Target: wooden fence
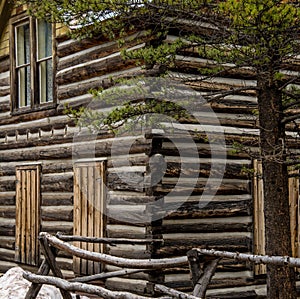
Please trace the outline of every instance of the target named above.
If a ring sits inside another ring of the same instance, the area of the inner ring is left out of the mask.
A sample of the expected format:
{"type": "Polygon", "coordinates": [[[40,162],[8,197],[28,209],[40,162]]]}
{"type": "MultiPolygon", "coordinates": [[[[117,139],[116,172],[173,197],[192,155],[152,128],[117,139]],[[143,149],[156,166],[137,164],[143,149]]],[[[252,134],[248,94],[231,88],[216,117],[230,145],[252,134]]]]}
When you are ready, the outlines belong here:
{"type": "Polygon", "coordinates": [[[69,236],[58,234],[55,236],[42,232],[39,236],[41,249],[45,257],[36,275],[25,271],[24,277],[32,283],[26,295],[25,299],[35,299],[37,296],[43,284],[49,284],[58,287],[64,299],[72,299],[70,292],[81,292],[89,294],[97,295],[105,299],[148,299],[148,297],[122,291],[112,291],[99,286],[93,285],[87,283],[97,280],[137,273],[176,267],[184,265],[189,265],[191,275],[192,283],[194,287],[193,294],[187,294],[167,287],[163,285],[157,284],[152,284],[153,294],[163,294],[160,299],[175,298],[188,299],[205,298],[207,287],[211,280],[214,274],[219,261],[223,258],[228,258],[260,264],[274,264],[279,266],[300,267],[300,258],[275,256],[255,255],[203,249],[192,249],[184,256],[172,258],[154,259],[129,259],[96,252],[86,251],[67,242],[83,242],[109,244],[144,244],[156,242],[163,242],[163,240],[143,239],[134,240],[130,239],[95,238],[91,237],[69,236]],[[64,251],[72,255],[89,261],[98,262],[108,265],[117,266],[124,269],[111,272],[104,272],[92,275],[81,277],[77,277],[67,281],[63,277],[62,273],[56,262],[56,258],[58,250],[64,251]],[[53,276],[48,276],[51,269],[53,276]]]}

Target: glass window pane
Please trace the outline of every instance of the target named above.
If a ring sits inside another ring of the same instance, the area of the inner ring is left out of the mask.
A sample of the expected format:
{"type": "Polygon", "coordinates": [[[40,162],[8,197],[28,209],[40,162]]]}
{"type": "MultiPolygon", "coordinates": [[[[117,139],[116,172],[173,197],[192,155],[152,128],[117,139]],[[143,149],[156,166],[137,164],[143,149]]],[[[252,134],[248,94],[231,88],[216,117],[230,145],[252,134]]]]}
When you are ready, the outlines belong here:
{"type": "Polygon", "coordinates": [[[44,61],[39,64],[39,72],[40,92],[40,103],[52,102],[53,100],[53,76],[52,63],[52,59],[47,59],[49,60],[44,61]]]}
{"type": "Polygon", "coordinates": [[[25,64],[30,63],[30,34],[29,25],[28,23],[23,25],[16,28],[16,42],[17,56],[16,54],[17,62],[17,66],[19,66],[25,64]]]}
{"type": "Polygon", "coordinates": [[[31,98],[30,78],[30,66],[26,66],[28,67],[23,67],[18,70],[18,98],[19,108],[22,107],[30,106],[31,98]]]}
{"type": "Polygon", "coordinates": [[[43,20],[37,20],[37,28],[38,54],[38,59],[40,59],[52,56],[52,28],[51,24],[48,23],[43,20]]]}

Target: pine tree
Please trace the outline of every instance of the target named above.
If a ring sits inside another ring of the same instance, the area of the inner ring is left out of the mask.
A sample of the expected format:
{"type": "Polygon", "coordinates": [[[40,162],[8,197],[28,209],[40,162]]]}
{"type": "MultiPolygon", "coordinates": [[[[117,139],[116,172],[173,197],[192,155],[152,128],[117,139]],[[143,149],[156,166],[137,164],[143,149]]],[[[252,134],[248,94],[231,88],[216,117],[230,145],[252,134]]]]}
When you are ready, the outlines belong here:
{"type": "MultiPolygon", "coordinates": [[[[202,70],[209,76],[226,71],[224,65],[229,62],[233,68],[249,67],[255,75],[257,82],[255,89],[258,100],[258,110],[260,133],[260,157],[263,164],[265,209],[266,253],[270,255],[291,255],[291,248],[288,191],[288,175],[287,166],[298,162],[289,160],[285,131],[287,123],[297,120],[298,115],[288,116],[287,111],[291,108],[298,108],[300,96],[297,86],[298,75],[286,74],[281,71],[285,64],[292,63],[295,56],[300,54],[299,42],[300,12],[298,1],[261,0],[227,0],[221,1],[199,0],[136,0],[132,1],[124,0],[76,0],[72,1],[56,0],[31,0],[26,2],[30,3],[31,14],[55,22],[62,22],[70,26],[74,37],[91,37],[100,34],[106,38],[119,40],[124,59],[134,59],[149,69],[159,69],[159,76],[176,67],[175,58],[177,53],[182,53],[192,45],[197,50],[200,57],[213,60],[215,65],[202,70]],[[150,38],[144,48],[134,51],[126,51],[127,45],[124,37],[129,31],[145,30],[150,38]],[[171,43],[163,43],[168,32],[175,33],[179,38],[171,43]],[[209,24],[204,32],[202,23],[209,24]]],[[[293,268],[269,266],[267,274],[268,298],[274,299],[296,298],[295,275],[293,268]]],[[[122,119],[129,118],[140,113],[138,110],[130,111],[130,105],[102,120],[111,128],[122,119]]],[[[150,106],[148,111],[155,111],[160,108],[150,106]]],[[[101,97],[102,90],[94,93],[101,97]]],[[[173,106],[168,111],[175,111],[173,106]]]]}

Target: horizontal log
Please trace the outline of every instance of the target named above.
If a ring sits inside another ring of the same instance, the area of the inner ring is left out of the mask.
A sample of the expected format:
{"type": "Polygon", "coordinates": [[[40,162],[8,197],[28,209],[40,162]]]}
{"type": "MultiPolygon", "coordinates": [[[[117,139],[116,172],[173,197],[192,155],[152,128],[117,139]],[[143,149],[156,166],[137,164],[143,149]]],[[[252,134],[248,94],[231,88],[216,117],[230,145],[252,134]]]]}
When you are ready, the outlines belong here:
{"type": "MultiPolygon", "coordinates": [[[[249,263],[242,261],[236,261],[231,259],[225,258],[224,258],[220,260],[218,264],[217,271],[220,275],[227,276],[225,275],[230,276],[229,272],[231,273],[232,277],[238,272],[249,271],[247,272],[252,271],[252,267],[249,263]]],[[[173,275],[178,274],[178,276],[182,275],[182,276],[186,275],[190,275],[190,270],[188,266],[183,267],[179,268],[181,267],[166,269],[162,270],[162,273],[167,276],[168,275],[173,275]]]]}
{"type": "Polygon", "coordinates": [[[9,56],[5,56],[1,58],[0,61],[0,73],[8,72],[10,68],[10,58],[9,56]]]}
{"type": "Polygon", "coordinates": [[[113,246],[108,245],[106,248],[108,254],[119,257],[131,259],[133,258],[136,259],[142,259],[151,258],[151,252],[147,249],[145,245],[140,245],[134,244],[130,245],[120,244],[119,245],[113,246]]]}
{"type": "Polygon", "coordinates": [[[0,252],[1,260],[4,261],[10,261],[14,262],[15,258],[15,250],[6,249],[0,248],[0,252]]]}
{"type": "Polygon", "coordinates": [[[123,156],[115,157],[115,159],[108,159],[107,163],[107,167],[110,168],[120,167],[129,166],[141,166],[146,165],[149,161],[149,159],[148,155],[144,154],[138,154],[140,155],[123,156]]]}
{"type": "Polygon", "coordinates": [[[47,131],[63,129],[67,126],[70,127],[75,127],[76,125],[74,120],[66,115],[60,115],[54,116],[54,115],[50,118],[43,118],[35,120],[29,120],[20,124],[8,124],[2,127],[3,129],[0,134],[0,138],[6,135],[11,136],[15,136],[16,134],[21,135],[25,135],[29,132],[35,133],[39,131],[39,130],[47,132],[47,131]]]}
{"type": "Polygon", "coordinates": [[[10,86],[8,86],[6,87],[4,86],[0,88],[0,97],[5,97],[10,95],[10,86]]]}
{"type": "Polygon", "coordinates": [[[186,294],[182,292],[178,291],[174,289],[172,289],[163,285],[155,284],[154,286],[154,290],[169,295],[173,298],[173,297],[177,298],[188,299],[199,299],[199,297],[196,297],[192,295],[186,294]]]}
{"type": "Polygon", "coordinates": [[[59,268],[62,270],[72,271],[73,273],[73,260],[72,256],[71,258],[60,257],[56,257],[56,262],[59,268]]]}
{"type": "Polygon", "coordinates": [[[208,202],[198,202],[200,201],[192,202],[188,202],[184,203],[178,207],[178,203],[173,203],[167,204],[163,207],[159,206],[156,208],[159,211],[163,210],[170,213],[164,219],[187,219],[192,218],[221,217],[244,216],[251,216],[251,200],[240,200],[242,201],[237,201],[215,202],[214,201],[208,202]]]}
{"type": "Polygon", "coordinates": [[[15,180],[16,180],[15,176],[7,176],[3,177],[0,177],[0,192],[11,192],[15,191],[16,187],[15,188],[16,184],[15,180]]]}
{"type": "Polygon", "coordinates": [[[289,267],[300,267],[300,259],[287,256],[277,256],[259,255],[255,255],[244,253],[233,252],[225,251],[202,249],[196,249],[199,256],[204,255],[230,258],[243,261],[246,261],[258,264],[262,264],[273,265],[289,267]]]}
{"type": "Polygon", "coordinates": [[[140,67],[132,66],[132,68],[127,68],[127,69],[109,73],[99,77],[96,77],[79,82],[69,84],[58,87],[58,91],[57,94],[59,101],[63,101],[72,98],[88,94],[90,90],[97,90],[102,87],[103,88],[107,88],[112,86],[114,81],[121,79],[126,79],[135,78],[138,76],[154,76],[159,74],[159,70],[147,70],[140,67]]]}
{"type": "Polygon", "coordinates": [[[7,205],[3,206],[0,206],[0,217],[7,218],[15,218],[16,212],[16,206],[14,205],[7,205]]]}
{"type": "Polygon", "coordinates": [[[60,192],[56,193],[52,192],[46,193],[48,192],[43,192],[42,197],[42,206],[73,206],[73,192],[60,192]]]}
{"type": "Polygon", "coordinates": [[[73,54],[79,51],[93,47],[97,45],[99,45],[99,43],[106,43],[109,41],[103,37],[99,38],[92,38],[94,39],[88,38],[79,41],[76,39],[67,39],[63,38],[63,40],[58,39],[58,41],[57,54],[59,58],[73,54]]]}
{"type": "Polygon", "coordinates": [[[15,189],[14,191],[2,192],[0,192],[0,205],[11,205],[15,204],[15,189]]]}
{"type": "Polygon", "coordinates": [[[72,192],[73,190],[73,173],[66,173],[62,174],[48,175],[43,175],[42,177],[41,188],[42,192],[59,192],[63,191],[68,192],[72,192]]]}
{"type": "Polygon", "coordinates": [[[73,241],[86,242],[93,243],[112,244],[110,245],[119,244],[128,244],[133,245],[150,244],[154,242],[158,243],[162,243],[163,241],[164,240],[154,239],[141,239],[111,238],[105,238],[87,237],[71,235],[65,235],[59,232],[56,235],[60,240],[69,242],[73,241]]]}
{"type": "Polygon", "coordinates": [[[70,172],[72,172],[74,167],[73,162],[71,159],[67,159],[69,160],[50,161],[43,161],[43,172],[44,174],[70,172]]]}
{"type": "Polygon", "coordinates": [[[92,97],[89,93],[90,90],[97,90],[97,88],[100,88],[107,85],[106,81],[100,77],[101,78],[96,78],[88,80],[78,83],[72,83],[67,85],[59,86],[57,92],[57,96],[59,101],[62,103],[58,108],[59,111],[63,111],[65,109],[64,104],[65,101],[67,101],[70,107],[78,107],[78,105],[83,105],[85,106],[91,102],[92,98],[92,97]],[[84,99],[82,101],[78,101],[77,97],[79,97],[80,96],[84,96],[84,99]],[[75,98],[74,100],[72,99],[75,98]]]}
{"type": "Polygon", "coordinates": [[[131,293],[143,295],[147,294],[147,296],[152,295],[152,290],[148,290],[148,284],[146,280],[121,277],[116,277],[112,278],[108,278],[105,283],[105,287],[116,291],[126,291],[131,293]]]}
{"type": "Polygon", "coordinates": [[[234,66],[227,64],[217,64],[215,61],[189,56],[187,52],[185,56],[177,55],[175,62],[176,68],[178,68],[182,71],[187,72],[185,73],[201,74],[201,68],[208,68],[213,69],[217,67],[221,68],[220,72],[222,76],[227,77],[235,77],[247,79],[256,79],[256,74],[253,69],[234,66]]]}
{"type": "MultiPolygon", "coordinates": [[[[162,227],[157,228],[160,232],[164,234],[173,233],[194,233],[201,232],[205,233],[210,232],[232,232],[236,231],[241,232],[248,232],[252,231],[252,219],[249,215],[245,217],[236,217],[216,218],[194,219],[184,219],[184,221],[177,220],[163,220],[162,227]]],[[[153,232],[155,233],[155,228],[153,228],[153,232]]]]}
{"type": "Polygon", "coordinates": [[[151,270],[139,269],[121,269],[123,270],[118,270],[110,272],[105,273],[101,273],[84,277],[79,277],[72,279],[68,280],[71,282],[90,282],[96,280],[100,280],[115,277],[123,276],[127,276],[132,277],[132,274],[134,274],[146,271],[150,271],[151,270]]]}
{"type": "Polygon", "coordinates": [[[13,249],[14,251],[15,247],[15,237],[13,236],[0,236],[0,248],[9,249],[13,249]]]}
{"type": "MultiPolygon", "coordinates": [[[[8,151],[12,149],[14,150],[19,149],[33,148],[35,147],[65,144],[69,143],[73,141],[74,135],[73,133],[64,135],[63,133],[61,134],[52,136],[52,134],[48,134],[47,136],[43,136],[39,138],[37,133],[35,137],[31,137],[27,139],[27,135],[23,140],[19,135],[17,139],[16,140],[16,136],[12,137],[7,143],[1,144],[0,145],[0,150],[3,151],[8,151]]],[[[61,158],[69,158],[64,156],[61,158]]]]}
{"type": "Polygon", "coordinates": [[[146,227],[141,227],[129,225],[122,224],[122,225],[107,224],[106,227],[106,234],[108,238],[119,238],[138,239],[143,239],[147,238],[147,236],[146,227]]]}
{"type": "Polygon", "coordinates": [[[146,299],[149,297],[140,296],[125,292],[116,292],[110,291],[101,287],[77,282],[72,283],[67,281],[60,278],[54,277],[44,276],[32,274],[26,271],[23,275],[26,279],[34,283],[44,284],[48,284],[53,285],[61,289],[68,291],[78,291],[90,294],[98,295],[102,298],[113,299],[120,296],[125,299],[146,299]]]}
{"type": "Polygon", "coordinates": [[[41,226],[41,230],[50,234],[56,234],[58,231],[64,234],[65,234],[69,235],[73,233],[73,222],[61,221],[42,221],[41,226]]]}
{"type": "Polygon", "coordinates": [[[43,118],[45,118],[57,115],[57,113],[56,109],[52,108],[54,109],[49,109],[40,111],[36,111],[33,113],[27,113],[18,115],[14,115],[8,118],[0,119],[0,126],[5,125],[14,124],[12,125],[29,121],[37,120],[43,118]]]}
{"type": "MultiPolygon", "coordinates": [[[[211,150],[211,146],[214,145],[213,149],[217,158],[218,150],[223,156],[226,151],[228,156],[228,153],[231,158],[236,157],[238,160],[241,156],[240,154],[232,153],[232,147],[229,146],[235,142],[251,148],[254,148],[258,146],[258,138],[255,136],[247,135],[243,135],[241,131],[240,134],[225,133],[224,135],[226,146],[218,144],[219,143],[214,144],[214,143],[209,144],[207,139],[208,137],[207,135],[201,132],[189,131],[189,133],[194,143],[197,145],[199,156],[202,157],[210,156],[211,150]]],[[[182,144],[183,151],[186,157],[189,157],[189,148],[188,146],[184,147],[184,143],[189,144],[192,140],[186,138],[186,131],[184,132],[174,132],[171,136],[171,141],[168,135],[155,134],[151,133],[145,135],[148,138],[152,138],[158,142],[166,142],[166,147],[173,143],[175,144],[170,147],[174,149],[176,144],[182,144]]],[[[195,155],[195,150],[190,151],[193,156],[195,155]]],[[[172,155],[178,156],[178,150],[172,155]]],[[[165,153],[168,155],[169,150],[165,153]]]]}
{"type": "Polygon", "coordinates": [[[4,273],[8,271],[10,269],[14,267],[20,266],[18,264],[11,261],[1,261],[0,259],[0,273],[4,273]]]}
{"type": "Polygon", "coordinates": [[[110,189],[115,190],[123,190],[139,192],[143,192],[145,187],[144,180],[144,173],[142,172],[123,172],[121,173],[109,173],[107,176],[107,185],[110,189]]]}
{"type": "MultiPolygon", "coordinates": [[[[184,156],[182,158],[188,159],[189,157],[194,158],[197,153],[201,159],[210,158],[212,153],[211,145],[204,140],[193,139],[193,147],[197,147],[197,152],[190,147],[191,140],[180,140],[180,137],[174,137],[174,142],[170,141],[162,136],[161,139],[158,137],[154,137],[154,142],[162,142],[162,147],[157,149],[157,153],[163,154],[166,158],[169,157],[176,157],[181,158],[179,157],[184,156]],[[179,153],[178,147],[180,148],[181,153],[179,153]]],[[[224,145],[216,145],[213,149],[214,158],[217,159],[218,157],[222,158],[225,154],[231,158],[234,157],[232,152],[230,156],[230,149],[225,147],[224,145]]],[[[240,158],[242,156],[237,156],[240,158]]]]}
{"type": "MultiPolygon", "coordinates": [[[[72,53],[71,55],[63,51],[63,48],[58,44],[58,58],[59,56],[57,67],[57,71],[60,71],[70,67],[74,66],[94,60],[101,58],[99,57],[104,57],[115,52],[119,52],[119,48],[117,42],[109,42],[100,44],[96,44],[91,47],[87,48],[80,48],[80,44],[76,41],[70,40],[64,43],[72,46],[77,45],[77,51],[72,53]]],[[[70,50],[69,48],[68,46],[68,50],[70,50]]]]}
{"type": "MultiPolygon", "coordinates": [[[[81,64],[107,56],[114,53],[120,52],[120,48],[119,44],[115,41],[105,41],[101,40],[96,42],[91,42],[88,47],[86,43],[78,43],[78,41],[70,40],[63,43],[63,45],[58,44],[58,57],[64,59],[59,59],[57,67],[59,71],[69,67],[74,66],[81,64]],[[67,44],[70,47],[63,46],[67,44]]],[[[126,47],[131,47],[137,44],[140,38],[143,38],[143,42],[146,42],[145,32],[139,32],[132,35],[130,35],[124,38],[124,42],[126,43],[126,47]]]]}
{"type": "Polygon", "coordinates": [[[139,192],[128,192],[124,191],[120,190],[122,191],[109,191],[108,194],[107,199],[107,203],[110,205],[124,205],[129,204],[127,205],[138,204],[145,204],[150,203],[155,201],[157,199],[153,196],[148,196],[143,194],[139,192]]]}
{"type": "Polygon", "coordinates": [[[3,76],[0,81],[0,87],[6,87],[10,85],[10,79],[8,71],[7,73],[2,73],[3,76]]]}
{"type": "MultiPolygon", "coordinates": [[[[84,136],[80,138],[80,142],[75,145],[73,137],[66,139],[64,136],[59,142],[64,144],[51,144],[48,139],[44,142],[43,146],[36,146],[33,148],[19,148],[19,144],[15,144],[13,149],[3,151],[1,158],[2,162],[21,161],[29,161],[57,159],[69,159],[73,156],[74,159],[85,158],[106,157],[111,155],[111,145],[117,141],[119,146],[114,148],[114,154],[119,155],[128,154],[133,154],[144,153],[149,150],[150,142],[142,137],[123,138],[119,138],[103,140],[100,139],[96,141],[92,140],[90,135],[88,135],[86,141],[84,136]]],[[[31,144],[33,147],[34,143],[31,144]]]]}
{"type": "Polygon", "coordinates": [[[123,59],[120,54],[117,55],[113,55],[84,63],[79,65],[75,68],[63,70],[57,74],[56,79],[57,84],[62,85],[70,83],[79,82],[88,79],[101,76],[102,75],[106,75],[115,71],[130,69],[136,65],[132,61],[123,59]]]}
{"type": "Polygon", "coordinates": [[[249,233],[231,232],[231,234],[223,233],[201,233],[191,234],[187,233],[179,234],[173,234],[175,235],[167,234],[163,235],[164,243],[164,247],[173,246],[177,246],[175,245],[181,246],[188,245],[190,248],[205,245],[211,247],[214,245],[216,246],[237,245],[243,244],[244,245],[251,245],[251,237],[249,233]]]}
{"type": "MultiPolygon", "coordinates": [[[[7,103],[0,103],[0,113],[10,111],[10,104],[9,102],[7,103]]],[[[0,91],[0,97],[1,95],[1,89],[0,91]]]]}
{"type": "Polygon", "coordinates": [[[134,205],[126,206],[118,205],[108,206],[107,209],[106,214],[108,219],[106,220],[110,224],[124,224],[124,223],[133,225],[138,226],[143,226],[152,222],[152,217],[151,213],[147,213],[146,210],[146,205],[140,205],[134,205]]]}
{"type": "Polygon", "coordinates": [[[241,239],[225,240],[231,242],[226,244],[222,241],[214,242],[216,241],[207,240],[208,244],[203,242],[198,241],[192,242],[188,245],[187,240],[185,244],[178,244],[173,241],[166,243],[168,245],[155,249],[153,256],[157,258],[170,258],[173,256],[184,255],[191,247],[196,246],[201,246],[209,248],[214,248],[217,250],[223,250],[235,252],[248,252],[252,250],[251,244],[251,240],[247,238],[239,238],[241,239]]]}
{"type": "Polygon", "coordinates": [[[151,259],[126,259],[119,257],[115,257],[108,255],[100,253],[90,252],[89,251],[80,249],[70,244],[64,242],[55,237],[50,235],[47,233],[40,233],[40,236],[46,238],[49,243],[53,246],[61,250],[71,253],[76,256],[82,258],[107,264],[129,268],[134,268],[157,269],[172,267],[187,264],[187,257],[185,256],[169,259],[157,259],[159,260],[151,259]]]}
{"type": "Polygon", "coordinates": [[[0,236],[15,236],[15,219],[0,218],[0,236]]]}
{"type": "MultiPolygon", "coordinates": [[[[199,177],[209,177],[212,171],[210,161],[209,159],[206,165],[200,159],[199,168],[200,169],[196,169],[195,165],[190,162],[191,166],[189,168],[189,163],[185,162],[184,166],[179,162],[167,162],[167,167],[165,173],[165,177],[177,177],[181,174],[185,174],[192,175],[199,173],[199,177]]],[[[249,177],[249,174],[245,172],[245,167],[250,166],[250,160],[245,161],[247,164],[230,163],[235,161],[226,160],[226,165],[223,170],[219,170],[219,175],[221,175],[225,178],[229,178],[246,179],[249,177]]],[[[212,173],[214,173],[214,175],[218,175],[218,169],[212,173]]]]}
{"type": "Polygon", "coordinates": [[[162,183],[157,184],[154,188],[154,194],[167,194],[171,192],[175,195],[193,194],[194,195],[198,194],[202,194],[205,190],[209,190],[211,194],[223,195],[230,194],[245,194],[250,193],[250,188],[248,180],[242,180],[238,179],[234,180],[227,179],[223,179],[221,184],[218,183],[217,180],[211,180],[209,183],[207,179],[199,178],[197,183],[187,179],[179,184],[176,179],[172,180],[167,178],[164,178],[162,183]]]}
{"type": "Polygon", "coordinates": [[[73,221],[73,206],[47,206],[49,207],[42,206],[41,211],[41,216],[43,221],[73,221]]]}
{"type": "MultiPolygon", "coordinates": [[[[219,289],[225,290],[229,288],[234,288],[242,286],[249,286],[253,285],[253,281],[251,281],[251,278],[247,277],[242,277],[243,273],[238,273],[242,276],[234,278],[229,277],[232,276],[232,273],[226,273],[228,274],[228,278],[217,279],[214,277],[210,283],[207,291],[210,290],[214,290],[219,289]]],[[[182,276],[180,280],[176,280],[176,273],[175,275],[171,275],[167,279],[169,280],[164,284],[167,286],[171,288],[181,289],[183,291],[187,292],[191,292],[192,290],[191,283],[188,274],[186,278],[182,276]]],[[[205,298],[219,298],[217,299],[224,298],[222,297],[224,296],[220,297],[219,296],[215,297],[206,296],[205,298]]],[[[232,298],[228,295],[233,293],[229,292],[226,294],[226,292],[223,293],[227,295],[226,296],[225,298],[232,298]]],[[[235,298],[245,298],[250,299],[247,297],[242,297],[244,296],[240,297],[232,297],[235,298]]],[[[235,295],[237,296],[238,291],[235,295]]],[[[215,276],[217,276],[217,272],[215,276]]],[[[257,295],[256,297],[253,298],[257,298],[257,295]]]]}

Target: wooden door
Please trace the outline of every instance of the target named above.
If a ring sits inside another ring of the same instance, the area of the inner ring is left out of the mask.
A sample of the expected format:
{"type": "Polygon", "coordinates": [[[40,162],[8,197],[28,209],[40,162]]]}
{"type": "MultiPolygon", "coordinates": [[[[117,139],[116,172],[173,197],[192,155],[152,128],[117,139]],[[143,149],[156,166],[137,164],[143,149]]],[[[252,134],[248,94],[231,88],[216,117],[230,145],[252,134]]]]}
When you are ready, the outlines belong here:
{"type": "Polygon", "coordinates": [[[41,169],[40,165],[31,165],[29,166],[21,166],[16,168],[16,232],[15,255],[15,261],[22,263],[37,266],[39,262],[39,250],[38,235],[40,231],[40,177],[41,169]]]}
{"type": "MultiPolygon", "coordinates": [[[[254,160],[253,165],[254,170],[253,189],[253,196],[254,210],[253,215],[254,221],[254,254],[265,254],[265,232],[264,209],[263,177],[262,165],[261,161],[254,160]]],[[[289,191],[290,219],[291,236],[292,248],[292,253],[293,257],[300,257],[300,245],[299,247],[300,238],[299,203],[299,170],[290,170],[289,173],[288,185],[289,191]]],[[[260,264],[255,265],[254,271],[256,275],[265,274],[266,272],[266,265],[260,264]]]]}
{"type": "MultiPolygon", "coordinates": [[[[106,171],[106,164],[104,160],[100,162],[87,162],[75,163],[74,170],[74,235],[94,237],[104,237],[105,231],[105,215],[106,193],[105,183],[106,171]]],[[[101,269],[100,263],[89,261],[75,257],[73,261],[75,273],[85,275],[90,274],[99,273],[101,269]]],[[[103,244],[94,243],[76,242],[74,245],[86,250],[97,252],[103,252],[103,244]]]]}

